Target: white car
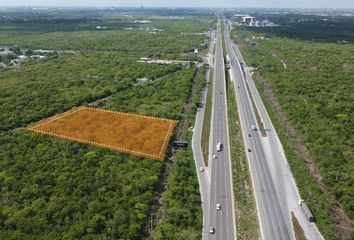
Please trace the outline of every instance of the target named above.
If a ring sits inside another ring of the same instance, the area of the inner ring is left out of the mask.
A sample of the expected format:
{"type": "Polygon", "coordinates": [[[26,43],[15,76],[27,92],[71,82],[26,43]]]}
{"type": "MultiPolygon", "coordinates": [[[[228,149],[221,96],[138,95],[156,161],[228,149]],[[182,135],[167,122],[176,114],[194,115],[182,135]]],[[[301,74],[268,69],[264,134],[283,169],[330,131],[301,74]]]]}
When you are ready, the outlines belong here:
{"type": "Polygon", "coordinates": [[[210,234],[214,234],[215,232],[215,228],[212,226],[210,226],[209,232],[210,234]]]}
{"type": "Polygon", "coordinates": [[[218,140],[216,148],[217,151],[221,151],[222,147],[221,141],[220,143],[218,140]]]}
{"type": "Polygon", "coordinates": [[[221,210],[221,206],[218,202],[218,204],[216,204],[216,210],[219,211],[221,210]]]}
{"type": "Polygon", "coordinates": [[[217,157],[214,153],[212,156],[212,160],[213,158],[215,160],[217,157]]]}
{"type": "Polygon", "coordinates": [[[251,125],[251,129],[254,131],[257,130],[256,126],[255,125],[251,125]]]}
{"type": "Polygon", "coordinates": [[[204,168],[202,167],[200,167],[200,172],[204,172],[204,168]]]}

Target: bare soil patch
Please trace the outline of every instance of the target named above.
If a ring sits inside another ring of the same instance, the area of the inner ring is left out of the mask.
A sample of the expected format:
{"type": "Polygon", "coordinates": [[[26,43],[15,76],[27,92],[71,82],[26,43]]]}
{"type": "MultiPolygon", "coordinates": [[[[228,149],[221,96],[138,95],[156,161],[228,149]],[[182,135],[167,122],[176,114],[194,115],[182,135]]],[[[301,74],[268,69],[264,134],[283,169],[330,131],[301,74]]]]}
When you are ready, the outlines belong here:
{"type": "Polygon", "coordinates": [[[39,133],[75,141],[117,151],[136,155],[158,160],[163,160],[170,138],[172,135],[176,122],[172,120],[139,115],[127,113],[116,112],[100,109],[83,106],[55,116],[28,127],[28,130],[39,133]]]}

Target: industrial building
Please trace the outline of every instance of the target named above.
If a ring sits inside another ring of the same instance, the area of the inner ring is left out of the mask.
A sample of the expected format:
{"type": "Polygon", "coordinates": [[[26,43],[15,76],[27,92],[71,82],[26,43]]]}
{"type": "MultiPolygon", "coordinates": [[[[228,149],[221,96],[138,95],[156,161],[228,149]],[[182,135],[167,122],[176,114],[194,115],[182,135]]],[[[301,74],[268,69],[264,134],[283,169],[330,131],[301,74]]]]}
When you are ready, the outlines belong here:
{"type": "Polygon", "coordinates": [[[247,16],[243,16],[242,18],[241,16],[242,22],[242,23],[246,23],[248,25],[255,20],[255,17],[247,16]]]}

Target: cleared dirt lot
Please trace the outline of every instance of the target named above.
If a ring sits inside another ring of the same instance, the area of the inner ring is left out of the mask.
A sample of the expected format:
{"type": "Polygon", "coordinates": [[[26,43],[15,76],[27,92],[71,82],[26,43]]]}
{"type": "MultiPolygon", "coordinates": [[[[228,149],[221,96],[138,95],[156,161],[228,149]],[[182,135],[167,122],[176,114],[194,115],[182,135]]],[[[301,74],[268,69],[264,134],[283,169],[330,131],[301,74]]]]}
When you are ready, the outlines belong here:
{"type": "Polygon", "coordinates": [[[173,133],[176,122],[172,120],[111,111],[83,106],[84,107],[75,108],[69,111],[37,123],[28,127],[28,130],[44,134],[62,138],[122,152],[150,158],[158,160],[163,160],[169,140],[173,133]]]}

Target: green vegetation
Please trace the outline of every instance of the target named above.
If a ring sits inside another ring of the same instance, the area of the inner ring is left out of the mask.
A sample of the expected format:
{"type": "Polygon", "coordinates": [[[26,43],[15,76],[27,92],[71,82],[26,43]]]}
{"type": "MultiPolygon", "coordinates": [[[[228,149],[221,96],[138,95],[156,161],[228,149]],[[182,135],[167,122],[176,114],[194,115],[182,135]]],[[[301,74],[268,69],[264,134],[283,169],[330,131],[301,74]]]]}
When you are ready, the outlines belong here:
{"type": "Polygon", "coordinates": [[[0,27],[0,46],[16,46],[27,49],[49,49],[58,50],[69,49],[85,51],[118,51],[124,53],[136,53],[159,56],[161,54],[189,54],[189,58],[193,59],[192,51],[196,48],[201,48],[201,44],[206,37],[206,34],[192,34],[195,33],[206,33],[208,29],[209,23],[204,19],[160,20],[147,17],[148,23],[140,23],[133,18],[126,18],[116,15],[109,19],[57,19],[45,18],[38,16],[28,21],[21,19],[17,19],[7,22],[4,26],[0,27]],[[96,26],[107,27],[103,30],[97,30],[96,26]],[[53,33],[53,24],[55,24],[57,30],[53,33]]]}
{"type": "Polygon", "coordinates": [[[250,40],[255,43],[256,47],[248,47],[247,43],[243,41],[243,36],[265,36],[243,28],[234,31],[234,39],[241,44],[241,50],[248,65],[261,67],[255,71],[255,80],[279,134],[301,194],[305,200],[310,193],[309,205],[316,217],[317,225],[326,239],[350,239],[353,233],[351,219],[354,219],[354,201],[353,174],[353,133],[354,117],[352,85],[354,47],[352,44],[342,45],[330,43],[308,42],[286,38],[279,38],[267,33],[268,39],[250,40]],[[349,218],[341,211],[338,203],[339,201],[349,218]],[[301,142],[305,145],[309,153],[301,149],[301,142]],[[269,93],[273,93],[277,99],[273,99],[269,93]],[[295,127],[295,131],[291,132],[291,126],[295,127]],[[316,173],[317,167],[321,176],[316,173]]]}
{"type": "Polygon", "coordinates": [[[307,239],[302,228],[293,212],[291,212],[291,215],[292,223],[295,235],[295,239],[298,240],[307,240],[307,239]]]}
{"type": "Polygon", "coordinates": [[[148,205],[153,193],[153,187],[156,183],[161,166],[160,162],[102,150],[84,145],[22,132],[11,131],[5,135],[1,134],[0,173],[1,193],[0,237],[6,239],[63,239],[122,238],[129,239],[136,238],[140,233],[147,214],[148,205]]]}
{"type": "Polygon", "coordinates": [[[339,42],[343,43],[347,42],[354,43],[354,18],[351,16],[336,16],[333,14],[326,16],[307,14],[309,15],[303,15],[290,13],[284,14],[267,14],[266,16],[262,13],[251,15],[257,18],[257,20],[262,20],[267,19],[279,25],[278,27],[264,28],[253,28],[252,31],[269,36],[274,36],[299,39],[308,41],[327,42],[339,42]]]}
{"type": "MultiPolygon", "coordinates": [[[[178,151],[172,160],[174,164],[170,167],[174,169],[168,180],[167,190],[165,194],[166,201],[162,209],[162,216],[163,222],[158,225],[155,239],[167,240],[169,239],[173,240],[178,239],[182,240],[187,239],[196,240],[201,239],[202,219],[202,209],[195,206],[201,206],[201,202],[197,177],[195,173],[196,169],[193,156],[192,149],[188,149],[178,150],[178,151]]],[[[182,133],[180,139],[190,142],[193,134],[189,129],[194,126],[196,110],[195,103],[199,101],[201,90],[205,82],[205,70],[200,68],[195,77],[195,83],[190,98],[190,103],[194,103],[191,108],[187,109],[184,114],[186,117],[186,124],[183,125],[182,133]]]]}
{"type": "Polygon", "coordinates": [[[233,84],[230,80],[228,71],[226,75],[228,80],[227,89],[227,93],[229,126],[231,154],[233,174],[233,183],[235,198],[235,210],[237,229],[237,239],[243,240],[254,239],[259,239],[259,229],[253,190],[247,162],[240,124],[237,110],[236,99],[233,87],[233,84]]]}
{"type": "Polygon", "coordinates": [[[0,118],[0,131],[7,130],[18,127],[22,127],[27,124],[69,109],[78,105],[88,103],[97,99],[103,98],[128,87],[134,83],[137,78],[145,77],[153,80],[164,75],[182,69],[177,66],[137,63],[138,57],[133,55],[118,55],[111,53],[89,54],[66,54],[60,55],[55,59],[38,62],[29,62],[23,67],[0,72],[0,109],[2,118],[0,118]]]}
{"type": "MultiPolygon", "coordinates": [[[[45,61],[26,61],[20,68],[0,69],[0,239],[138,239],[146,237],[152,202],[166,169],[166,163],[106,150],[86,145],[27,132],[22,128],[29,124],[83,104],[93,104],[101,108],[174,119],[181,121],[186,118],[187,129],[194,124],[194,116],[200,91],[205,72],[194,65],[190,66],[149,64],[136,62],[143,53],[154,54],[160,49],[162,55],[174,58],[181,58],[180,52],[186,51],[200,45],[205,36],[177,37],[177,33],[162,32],[159,36],[136,30],[129,33],[121,29],[105,31],[52,32],[56,20],[44,21],[43,30],[39,30],[40,19],[28,19],[32,28],[26,28],[23,18],[18,15],[19,21],[7,20],[7,16],[0,18],[5,23],[0,29],[0,46],[4,43],[43,49],[51,47],[66,48],[82,47],[86,51],[77,51],[72,54],[58,52],[45,61]],[[148,78],[146,85],[137,85],[138,78],[148,78]],[[185,116],[185,106],[187,99],[190,106],[189,113],[185,116]],[[16,34],[16,26],[22,34],[16,34]],[[192,97],[191,88],[195,89],[192,97]],[[132,52],[141,51],[138,55],[132,52]]],[[[195,166],[190,149],[176,153],[168,182],[166,194],[166,218],[157,234],[170,227],[179,230],[181,237],[196,235],[195,239],[200,238],[201,220],[201,206],[195,166]]],[[[58,20],[61,30],[86,21],[75,15],[58,20]]],[[[186,20],[179,30],[189,32],[192,28],[186,20]]],[[[199,20],[191,21],[194,27],[200,22],[201,26],[198,31],[206,25],[199,20]]],[[[158,20],[160,24],[169,25],[169,20],[158,20]]],[[[185,137],[187,141],[190,137],[189,131],[185,137]]],[[[171,26],[178,24],[171,20],[171,26]]]]}
{"type": "Polygon", "coordinates": [[[137,53],[170,53],[193,52],[194,48],[198,48],[203,39],[203,36],[197,35],[187,35],[175,34],[168,32],[163,32],[154,34],[140,30],[128,30],[124,31],[95,31],[69,32],[63,32],[47,33],[29,36],[23,36],[19,35],[11,37],[11,36],[1,35],[0,40],[0,44],[5,45],[10,45],[15,43],[23,48],[30,48],[35,49],[39,48],[60,50],[62,49],[91,50],[104,51],[102,50],[118,51],[126,53],[132,52],[137,53]]]}
{"type": "Polygon", "coordinates": [[[202,130],[201,143],[201,147],[203,155],[203,158],[206,166],[208,166],[209,146],[210,135],[211,121],[212,108],[213,86],[213,70],[210,70],[209,77],[208,85],[208,89],[206,101],[204,108],[204,117],[202,130]]]}
{"type": "Polygon", "coordinates": [[[139,86],[132,88],[128,88],[130,91],[122,91],[118,92],[105,101],[101,103],[97,106],[109,109],[125,112],[129,112],[133,111],[139,114],[145,115],[149,115],[179,120],[181,114],[183,110],[184,104],[188,96],[188,94],[196,69],[195,67],[191,67],[165,77],[163,77],[144,86],[139,86]],[[159,88],[159,92],[155,90],[159,88]]]}
{"type": "MultiPolygon", "coordinates": [[[[145,223],[154,186],[157,182],[161,169],[162,163],[133,156],[106,151],[80,144],[40,136],[17,130],[13,130],[1,135],[0,165],[2,170],[0,174],[2,200],[0,222],[0,236],[9,239],[13,238],[44,239],[51,237],[89,239],[95,236],[129,239],[136,238],[141,232],[145,223]]],[[[127,88],[111,96],[102,106],[109,109],[141,113],[136,106],[137,102],[142,101],[145,107],[144,113],[157,116],[178,118],[178,111],[182,110],[195,69],[190,68],[161,79],[144,87],[127,88]],[[165,105],[175,108],[177,112],[172,112],[167,108],[158,108],[155,104],[163,101],[165,105]],[[121,96],[129,96],[130,104],[124,101],[121,96]],[[160,92],[154,91],[158,85],[160,92]]]]}

